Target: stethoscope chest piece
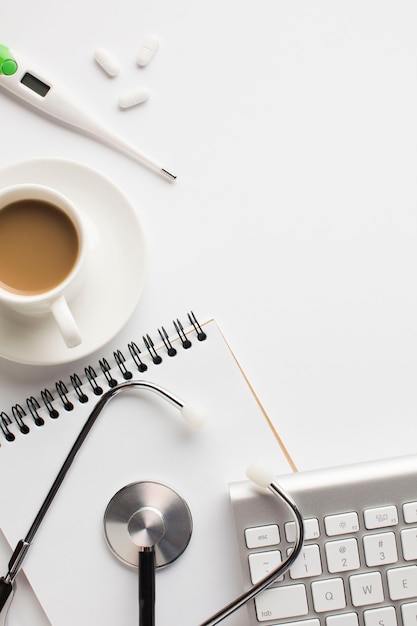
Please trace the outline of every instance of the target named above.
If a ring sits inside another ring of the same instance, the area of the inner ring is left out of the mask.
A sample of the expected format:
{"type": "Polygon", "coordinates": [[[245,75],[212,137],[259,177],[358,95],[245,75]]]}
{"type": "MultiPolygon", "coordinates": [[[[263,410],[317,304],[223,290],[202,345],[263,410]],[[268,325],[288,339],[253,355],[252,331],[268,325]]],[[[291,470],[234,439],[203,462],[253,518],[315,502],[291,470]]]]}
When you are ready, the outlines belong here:
{"type": "Polygon", "coordinates": [[[161,568],[175,561],[184,551],[188,545],[192,534],[192,517],[188,506],[181,496],[171,488],[158,482],[144,481],[129,484],[118,491],[112,498],[107,506],[104,516],[104,530],[107,543],[114,555],[127,565],[138,567],[138,550],[154,549],[155,557],[155,567],[161,568]]]}

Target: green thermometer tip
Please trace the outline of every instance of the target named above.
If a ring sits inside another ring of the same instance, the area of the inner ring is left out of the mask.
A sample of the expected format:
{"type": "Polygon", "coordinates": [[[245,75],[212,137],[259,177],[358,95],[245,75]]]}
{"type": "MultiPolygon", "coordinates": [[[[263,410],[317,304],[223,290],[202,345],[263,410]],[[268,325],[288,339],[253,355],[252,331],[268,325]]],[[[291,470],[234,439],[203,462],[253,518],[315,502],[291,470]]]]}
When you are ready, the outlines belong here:
{"type": "Polygon", "coordinates": [[[8,47],[4,45],[0,44],[0,75],[2,74],[6,75],[10,75],[14,74],[17,70],[17,63],[13,58],[8,47]]]}

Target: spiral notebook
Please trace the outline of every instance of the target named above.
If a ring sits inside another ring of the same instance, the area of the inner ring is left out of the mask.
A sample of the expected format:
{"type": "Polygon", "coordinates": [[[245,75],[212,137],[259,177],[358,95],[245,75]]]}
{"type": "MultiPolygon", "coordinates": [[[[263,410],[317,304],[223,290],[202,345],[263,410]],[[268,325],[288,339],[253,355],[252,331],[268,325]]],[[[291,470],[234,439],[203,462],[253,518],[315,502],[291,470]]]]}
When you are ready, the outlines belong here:
{"type": "MultiPolygon", "coordinates": [[[[124,381],[140,379],[158,383],[185,401],[206,405],[210,418],[201,430],[195,431],[189,428],[175,408],[154,394],[132,388],[113,398],[94,425],[68,473],[39,530],[24,562],[23,572],[53,626],[137,624],[137,572],[124,565],[109,551],[104,538],[103,517],[107,504],[116,492],[130,483],[149,480],[163,483],[178,492],[189,506],[193,521],[193,531],[187,550],[172,564],[156,573],[156,622],[161,625],[202,623],[241,591],[240,572],[228,494],[228,482],[245,478],[245,469],[256,457],[263,456],[272,462],[278,474],[295,467],[289,454],[234,356],[214,319],[201,324],[193,313],[131,343],[124,349],[116,349],[111,359],[105,358],[70,377],[68,381],[58,381],[0,416],[0,453],[1,481],[0,528],[13,548],[25,536],[69,450],[99,397],[107,390],[124,381]]],[[[227,623],[241,626],[243,615],[236,614],[227,623]]],[[[6,560],[0,567],[0,576],[7,572],[6,560]]]]}

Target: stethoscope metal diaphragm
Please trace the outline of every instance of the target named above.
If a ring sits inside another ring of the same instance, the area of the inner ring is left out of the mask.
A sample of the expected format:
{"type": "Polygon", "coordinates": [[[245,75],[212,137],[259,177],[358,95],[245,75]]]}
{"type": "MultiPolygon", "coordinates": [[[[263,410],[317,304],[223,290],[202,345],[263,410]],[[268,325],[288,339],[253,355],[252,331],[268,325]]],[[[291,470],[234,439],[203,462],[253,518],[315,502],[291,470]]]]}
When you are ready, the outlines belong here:
{"type": "Polygon", "coordinates": [[[115,556],[125,564],[138,567],[138,551],[142,549],[154,548],[155,554],[155,567],[161,568],[175,561],[184,551],[188,545],[192,534],[192,519],[189,507],[180,495],[169,487],[161,483],[149,481],[130,483],[118,491],[112,498],[108,504],[104,515],[104,531],[107,544],[115,556]]]}

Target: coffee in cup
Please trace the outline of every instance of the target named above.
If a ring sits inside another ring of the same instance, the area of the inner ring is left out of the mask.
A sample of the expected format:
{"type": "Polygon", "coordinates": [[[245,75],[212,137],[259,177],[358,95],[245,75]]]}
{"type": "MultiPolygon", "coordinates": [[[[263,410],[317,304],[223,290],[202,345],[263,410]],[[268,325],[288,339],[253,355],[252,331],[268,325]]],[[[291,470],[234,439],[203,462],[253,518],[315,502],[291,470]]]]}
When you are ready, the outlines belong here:
{"type": "Polygon", "coordinates": [[[85,260],[87,243],[81,215],[70,201],[64,195],[53,189],[42,185],[23,184],[13,186],[0,191],[0,302],[23,314],[34,315],[52,314],[68,347],[74,347],[80,344],[82,339],[78,326],[71,312],[67,301],[73,297],[79,287],[81,271],[85,260]]]}

